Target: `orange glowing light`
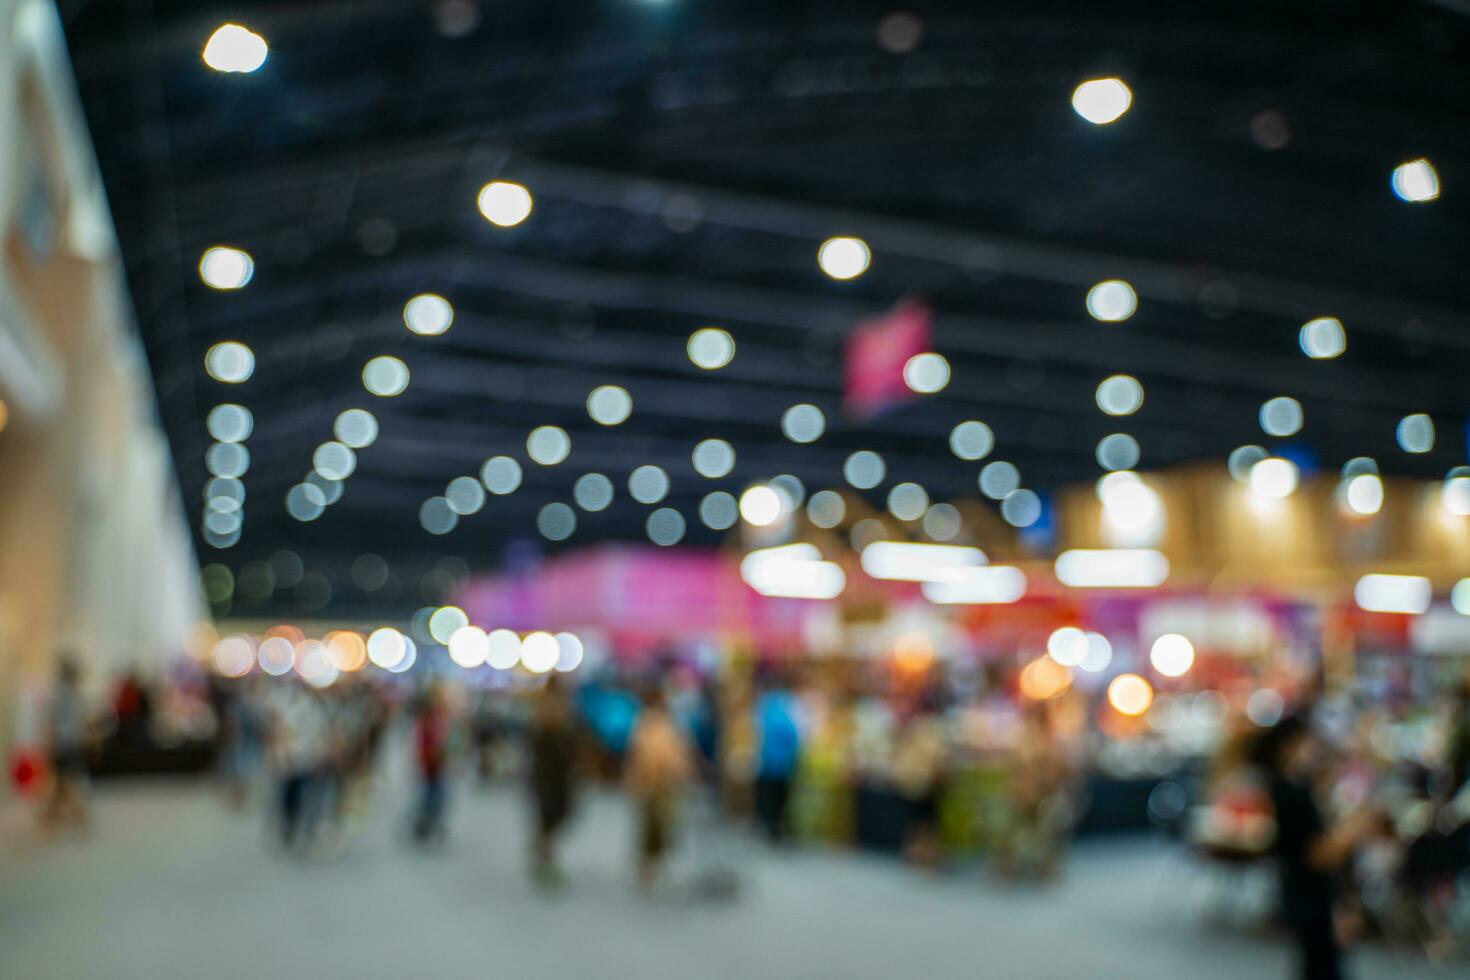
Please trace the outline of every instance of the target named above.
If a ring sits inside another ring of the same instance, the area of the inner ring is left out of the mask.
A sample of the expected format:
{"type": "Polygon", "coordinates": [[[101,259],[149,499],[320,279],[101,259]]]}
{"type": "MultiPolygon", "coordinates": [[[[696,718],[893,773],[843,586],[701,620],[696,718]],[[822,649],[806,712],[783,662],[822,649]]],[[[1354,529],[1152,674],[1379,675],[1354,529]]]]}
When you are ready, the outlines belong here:
{"type": "Polygon", "coordinates": [[[1107,695],[1110,705],[1121,714],[1129,716],[1139,716],[1146,712],[1153,702],[1153,689],[1147,680],[1136,674],[1129,673],[1116,676],[1109,685],[1107,695]]]}
{"type": "Polygon", "coordinates": [[[363,668],[367,661],[367,652],[366,643],[361,634],[350,630],[342,630],[329,633],[325,638],[325,642],[330,652],[332,659],[338,670],[345,672],[354,672],[363,668]]]}
{"type": "Polygon", "coordinates": [[[1072,683],[1072,673],[1070,669],[1057,663],[1047,655],[1030,662],[1021,672],[1019,679],[1020,690],[1023,696],[1033,701],[1045,701],[1061,696],[1069,689],[1072,683]]]}
{"type": "Polygon", "coordinates": [[[267,629],[263,636],[263,640],[278,637],[284,638],[294,646],[298,645],[305,640],[305,634],[299,627],[288,624],[280,624],[267,629]]]}

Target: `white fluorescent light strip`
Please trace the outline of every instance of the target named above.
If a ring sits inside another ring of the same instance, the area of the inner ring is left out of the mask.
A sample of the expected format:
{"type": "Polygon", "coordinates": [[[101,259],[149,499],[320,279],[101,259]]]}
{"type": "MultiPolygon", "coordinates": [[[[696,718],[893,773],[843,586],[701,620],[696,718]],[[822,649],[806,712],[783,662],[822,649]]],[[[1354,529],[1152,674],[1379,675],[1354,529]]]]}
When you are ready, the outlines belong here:
{"type": "Polygon", "coordinates": [[[949,570],[986,565],[988,559],[980,549],[974,547],[906,542],[879,541],[867,546],[861,554],[861,566],[868,575],[877,579],[923,582],[942,582],[949,570]]]}
{"type": "Polygon", "coordinates": [[[741,578],[756,591],[770,597],[813,599],[831,599],[841,594],[846,584],[845,574],[838,564],[820,559],[820,552],[813,544],[801,543],[752,551],[741,561],[741,578]]]}
{"type": "Polygon", "coordinates": [[[1013,566],[985,566],[949,570],[943,581],[925,582],[920,588],[926,600],[938,604],[995,604],[1014,603],[1024,596],[1027,588],[1027,578],[1020,569],[1013,566]]]}
{"type": "Polygon", "coordinates": [[[1077,549],[1064,552],[1055,561],[1055,573],[1059,581],[1068,586],[1079,588],[1146,588],[1159,586],[1167,579],[1169,572],[1168,560],[1160,551],[1149,549],[1077,549]]]}
{"type": "Polygon", "coordinates": [[[1357,605],[1366,611],[1419,615],[1428,610],[1432,597],[1432,585],[1428,578],[1417,576],[1382,574],[1370,574],[1362,576],[1355,585],[1354,594],[1357,605]]]}

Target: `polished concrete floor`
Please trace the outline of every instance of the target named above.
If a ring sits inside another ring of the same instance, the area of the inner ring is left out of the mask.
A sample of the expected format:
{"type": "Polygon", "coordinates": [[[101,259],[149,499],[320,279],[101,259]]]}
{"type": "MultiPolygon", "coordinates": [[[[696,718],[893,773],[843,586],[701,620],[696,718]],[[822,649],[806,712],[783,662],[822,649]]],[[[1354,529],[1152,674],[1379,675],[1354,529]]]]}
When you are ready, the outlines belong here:
{"type": "MultiPolygon", "coordinates": [[[[1289,976],[1289,955],[1279,940],[1254,929],[1212,921],[1209,881],[1156,841],[1085,842],[1075,847],[1064,879],[1045,888],[1002,885],[977,867],[930,877],[883,858],[805,851],[773,854],[734,835],[703,834],[704,852],[740,869],[741,892],[727,903],[701,897],[691,884],[703,863],[688,837],[663,886],[649,897],[635,893],[628,870],[629,818],[621,799],[606,794],[585,800],[566,846],[567,886],[554,896],[537,891],[524,872],[525,815],[514,790],[457,791],[449,843],[431,854],[413,850],[402,835],[405,786],[383,785],[368,823],[335,854],[308,861],[288,859],[269,846],[260,810],[230,811],[204,783],[105,785],[96,794],[95,826],[87,840],[44,840],[20,810],[0,811],[0,976],[13,980],[52,978],[576,978],[1025,978],[1220,978],[1289,976]]],[[[1354,977],[1446,977],[1410,955],[1379,947],[1357,951],[1354,977]]]]}

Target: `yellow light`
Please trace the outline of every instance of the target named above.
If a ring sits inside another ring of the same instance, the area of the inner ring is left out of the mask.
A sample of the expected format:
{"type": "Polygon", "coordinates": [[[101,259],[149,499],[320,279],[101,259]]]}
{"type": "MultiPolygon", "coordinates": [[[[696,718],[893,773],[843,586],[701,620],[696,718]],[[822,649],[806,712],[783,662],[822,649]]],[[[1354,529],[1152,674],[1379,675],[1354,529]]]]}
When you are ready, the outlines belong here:
{"type": "Polygon", "coordinates": [[[1140,716],[1148,710],[1153,700],[1153,689],[1147,680],[1136,674],[1126,673],[1115,677],[1108,687],[1107,695],[1110,705],[1119,713],[1129,716],[1140,716]]]}
{"type": "Polygon", "coordinates": [[[339,670],[345,672],[354,672],[363,668],[367,662],[367,652],[365,640],[359,633],[347,629],[326,634],[325,641],[334,663],[339,670]]]}
{"type": "Polygon", "coordinates": [[[1020,672],[1019,685],[1022,695],[1031,700],[1038,701],[1050,700],[1063,694],[1069,689],[1072,683],[1072,673],[1068,668],[1057,663],[1049,657],[1043,656],[1031,662],[1020,672]]]}

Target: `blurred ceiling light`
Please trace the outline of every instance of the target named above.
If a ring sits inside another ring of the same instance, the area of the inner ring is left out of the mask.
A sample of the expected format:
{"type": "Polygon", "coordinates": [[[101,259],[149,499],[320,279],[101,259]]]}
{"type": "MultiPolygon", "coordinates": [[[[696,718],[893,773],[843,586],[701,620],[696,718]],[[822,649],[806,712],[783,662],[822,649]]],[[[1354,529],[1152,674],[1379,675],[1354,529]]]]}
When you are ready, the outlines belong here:
{"type": "Polygon", "coordinates": [[[372,631],[366,643],[368,659],[375,665],[383,669],[393,670],[405,657],[407,650],[406,637],[396,629],[389,627],[385,627],[372,631]]]}
{"type": "Polygon", "coordinates": [[[468,516],[476,513],[482,509],[486,499],[485,490],[478,480],[470,476],[460,476],[451,480],[447,485],[444,497],[451,509],[461,516],[468,516]]]}
{"type": "Polygon", "coordinates": [[[246,251],[226,246],[215,246],[204,250],[199,263],[199,271],[202,281],[213,289],[225,291],[240,289],[249,283],[253,276],[254,264],[252,257],[246,251]]]}
{"type": "Polygon", "coordinates": [[[532,195],[526,187],[518,183],[497,180],[484,185],[479,192],[477,199],[478,208],[485,219],[500,227],[513,227],[524,221],[531,213],[533,206],[532,195]]]}
{"type": "Polygon", "coordinates": [[[214,407],[207,416],[206,429],[213,438],[220,442],[239,442],[249,437],[253,428],[253,414],[247,409],[237,404],[222,404],[214,407]]]}
{"type": "Polygon", "coordinates": [[[325,642],[334,663],[340,671],[353,672],[362,669],[368,661],[367,646],[362,634],[349,630],[337,630],[326,635],[325,642]]]}
{"type": "Polygon", "coordinates": [[[851,280],[863,274],[869,267],[871,260],[871,253],[867,244],[860,238],[847,236],[831,237],[823,242],[818,251],[818,265],[824,273],[835,280],[851,280]]]}
{"type": "Polygon", "coordinates": [[[736,462],[736,455],[734,449],[727,441],[720,439],[706,439],[697,444],[691,455],[691,461],[694,468],[699,475],[712,479],[724,477],[732,471],[736,462]]]}
{"type": "Polygon", "coordinates": [[[1435,427],[1432,419],[1428,414],[1419,413],[1406,416],[1398,423],[1396,431],[1397,442],[1403,451],[1415,454],[1423,454],[1432,451],[1435,441],[1435,427]]]}
{"type": "Polygon", "coordinates": [[[1101,528],[1105,542],[1114,547],[1140,548],[1155,545],[1162,537],[1166,520],[1166,514],[1162,498],[1153,488],[1145,484],[1133,472],[1117,471],[1106,476],[1098,483],[1098,495],[1103,505],[1101,528]]]}
{"type": "Polygon", "coordinates": [[[242,524],[242,518],[239,510],[230,512],[212,510],[204,516],[204,525],[210,531],[219,535],[230,535],[239,531],[242,524]]]}
{"type": "Polygon", "coordinates": [[[215,442],[206,452],[205,461],[207,470],[214,476],[224,478],[239,478],[248,470],[250,461],[249,451],[242,444],[215,442]]]}
{"type": "Polygon", "coordinates": [[[981,469],[978,479],[979,489],[988,497],[995,500],[1002,500],[1020,487],[1020,473],[1013,463],[1005,461],[993,461],[981,469]]]}
{"type": "Polygon", "coordinates": [[[445,298],[436,294],[426,293],[414,296],[406,303],[403,310],[403,320],[408,329],[413,333],[424,336],[436,336],[445,333],[453,323],[454,313],[452,306],[445,298]]]}
{"type": "Polygon", "coordinates": [[[650,513],[645,523],[645,531],[650,541],[659,546],[666,547],[676,544],[683,538],[686,530],[686,523],[679,511],[669,507],[661,507],[650,513]]]}
{"type": "Polygon", "coordinates": [[[959,535],[963,528],[963,520],[957,508],[950,504],[941,502],[934,504],[927,509],[923,517],[923,527],[925,534],[935,541],[940,542],[951,541],[959,535]]]}
{"type": "Polygon", "coordinates": [[[565,503],[555,502],[543,506],[537,515],[537,527],[542,536],[552,541],[563,541],[571,537],[576,532],[577,518],[572,508],[565,503]]]}
{"type": "Polygon", "coordinates": [[[374,414],[362,409],[348,409],[339,414],[335,420],[333,430],[334,434],[341,443],[354,449],[366,448],[375,441],[379,433],[379,426],[374,414]]]}
{"type": "Polygon", "coordinates": [[[330,506],[338,501],[342,496],[344,487],[343,482],[325,477],[319,471],[313,470],[305,475],[304,483],[315,487],[322,492],[326,504],[330,506]]]}
{"type": "Polygon", "coordinates": [[[950,448],[956,457],[966,460],[978,460],[988,455],[994,447],[994,436],[991,428],[982,421],[968,420],[956,424],[950,435],[950,448]]]}
{"type": "Polygon", "coordinates": [[[288,514],[298,521],[309,522],[317,519],[324,513],[326,502],[323,492],[317,487],[304,483],[293,485],[288,491],[285,503],[288,514]]]}
{"type": "Polygon", "coordinates": [[[1285,701],[1281,694],[1272,688],[1262,688],[1249,695],[1246,706],[1246,715],[1250,721],[1262,728],[1268,728],[1278,723],[1285,712],[1285,701]]]}
{"type": "Polygon", "coordinates": [[[1130,284],[1122,280],[1108,280],[1097,283],[1088,291],[1086,299],[1086,309],[1093,318],[1101,322],[1120,322],[1126,320],[1134,314],[1137,308],[1137,296],[1130,284]]]}
{"type": "Polygon", "coordinates": [[[1005,604],[1017,602],[1024,596],[1027,586],[1026,576],[1020,569],[1013,566],[983,566],[949,569],[941,579],[922,583],[921,590],[926,600],[938,604],[1005,604]]]}
{"type": "Polygon", "coordinates": [[[1114,77],[1086,80],[1077,86],[1070,102],[1078,115],[1097,126],[1114,122],[1128,111],[1132,100],[1131,90],[1121,79],[1114,77]]]}
{"type": "Polygon", "coordinates": [[[743,519],[752,526],[763,527],[773,524],[780,518],[782,511],[782,496],[778,490],[768,485],[757,485],[746,489],[739,499],[739,510],[743,519]]]}
{"type": "Polygon", "coordinates": [[[1390,181],[1394,194],[1402,200],[1415,203],[1436,200],[1440,194],[1440,181],[1436,170],[1426,158],[1421,158],[1398,165],[1394,170],[1390,181]]]}
{"type": "Polygon", "coordinates": [[[1098,442],[1095,451],[1096,460],[1103,469],[1111,471],[1131,470],[1138,464],[1140,456],[1140,447],[1135,438],[1125,433],[1114,433],[1106,436],[1098,442]]]}
{"type": "Polygon", "coordinates": [[[767,481],[785,496],[788,509],[794,510],[802,504],[806,498],[806,488],[800,479],[790,474],[779,474],[767,481]]]}
{"type": "Polygon", "coordinates": [[[225,341],[212,345],[207,352],[204,361],[207,373],[214,379],[226,383],[240,383],[250,378],[255,367],[255,358],[250,348],[244,344],[236,341],[225,341]]]}
{"type": "Polygon", "coordinates": [[[825,429],[825,415],[817,406],[809,404],[798,404],[787,409],[783,414],[781,423],[783,434],[791,441],[804,444],[813,442],[820,438],[825,429]]]}
{"type": "Polygon", "coordinates": [[[545,425],[535,428],[528,436],[526,444],[528,454],[533,461],[541,465],[548,466],[557,465],[567,458],[571,449],[571,441],[567,431],[557,426],[545,425]]]}
{"type": "Polygon", "coordinates": [[[559,656],[555,668],[558,672],[566,673],[576,670],[583,662],[585,655],[585,648],[581,639],[573,633],[567,632],[560,632],[555,635],[559,650],[559,656]]]}
{"type": "Polygon", "coordinates": [[[1459,579],[1451,589],[1450,598],[1452,608],[1458,613],[1462,615],[1470,616],[1470,577],[1459,579]]]}
{"type": "Polygon", "coordinates": [[[1116,676],[1110,683],[1107,690],[1108,703],[1119,713],[1128,716],[1138,716],[1144,714],[1153,703],[1153,689],[1146,679],[1136,674],[1127,673],[1116,676]]]}
{"type": "Polygon", "coordinates": [[[477,626],[467,625],[456,630],[450,637],[447,645],[450,658],[457,665],[466,669],[473,669],[483,665],[488,655],[489,641],[486,632],[477,626]]]}
{"type": "Polygon", "coordinates": [[[590,512],[598,512],[606,509],[613,502],[614,488],[611,480],[602,473],[588,473],[578,478],[573,489],[573,500],[584,510],[590,512]]]}
{"type": "Polygon", "coordinates": [[[513,668],[519,663],[522,643],[520,637],[513,631],[504,628],[491,631],[488,635],[487,662],[493,669],[508,670],[513,668]]]}
{"type": "Polygon", "coordinates": [[[1027,489],[1017,489],[1006,495],[1001,502],[1001,513],[1004,520],[1013,527],[1024,528],[1032,526],[1041,518],[1043,509],[1040,498],[1034,491],[1027,489]]]}
{"type": "Polygon", "coordinates": [[[1348,508],[1354,513],[1366,516],[1377,514],[1381,510],[1384,500],[1384,486],[1379,476],[1371,474],[1361,474],[1348,479],[1344,486],[1344,500],[1348,508]]]}
{"type": "Polygon", "coordinates": [[[724,491],[716,491],[706,495],[700,502],[699,511],[701,521],[712,530],[723,531],[733,527],[739,517],[738,502],[732,494],[724,491]]]}
{"type": "Polygon", "coordinates": [[[1291,495],[1297,489],[1299,481],[1299,470],[1295,463],[1287,459],[1276,457],[1268,457],[1257,462],[1250,468],[1249,485],[1252,493],[1263,499],[1281,499],[1291,495]]]}
{"type": "Polygon", "coordinates": [[[1269,454],[1265,448],[1257,445],[1245,445],[1233,450],[1228,459],[1228,467],[1231,477],[1237,481],[1243,483],[1249,483],[1251,470],[1257,463],[1267,458],[1269,454]]]}
{"type": "Polygon", "coordinates": [[[729,364],[735,355],[736,349],[735,341],[729,331],[716,327],[704,327],[696,330],[689,337],[686,348],[689,359],[697,366],[706,370],[716,370],[729,364]]]}
{"type": "Polygon", "coordinates": [[[256,663],[256,651],[249,638],[238,633],[219,640],[212,651],[212,663],[217,672],[227,677],[244,677],[256,663]]]}
{"type": "Polygon", "coordinates": [[[469,618],[462,608],[451,605],[436,608],[429,618],[428,631],[433,640],[441,645],[446,645],[456,631],[469,624],[469,618]]]}
{"type": "Polygon", "coordinates": [[[380,397],[393,397],[402,393],[408,386],[410,379],[410,373],[406,364],[399,358],[387,355],[371,358],[365,365],[362,374],[364,385],[369,392],[380,397]]]}
{"type": "Polygon", "coordinates": [[[1078,666],[1083,670],[1092,673],[1100,673],[1111,664],[1113,655],[1112,645],[1101,634],[1090,632],[1086,634],[1088,639],[1087,648],[1078,666]]]}
{"type": "Polygon", "coordinates": [[[1366,611],[1418,615],[1428,610],[1432,597],[1432,585],[1429,579],[1421,576],[1385,574],[1369,574],[1361,577],[1354,587],[1354,597],[1358,606],[1366,611]]]}
{"type": "Polygon", "coordinates": [[[480,475],[481,481],[490,492],[497,495],[508,495],[518,489],[522,481],[522,468],[515,459],[505,456],[495,456],[486,460],[481,469],[480,475]]]}
{"type": "Polygon", "coordinates": [[[1142,405],[1144,398],[1144,387],[1132,376],[1120,374],[1111,376],[1099,384],[1096,391],[1096,403],[1104,413],[1114,416],[1124,416],[1136,412],[1142,405]]]}
{"type": "Polygon", "coordinates": [[[328,480],[337,481],[344,480],[355,471],[356,456],[352,449],[340,442],[328,441],[318,446],[313,455],[313,464],[314,470],[328,480]]]}
{"type": "MultiPolygon", "coordinates": [[[[1461,475],[1453,470],[1443,483],[1441,494],[1443,508],[1448,513],[1455,516],[1470,516],[1470,475],[1461,475]]],[[[1464,470],[1463,466],[1456,470],[1464,470]]]]}
{"type": "Polygon", "coordinates": [[[632,399],[630,394],[625,388],[614,385],[604,385],[593,389],[589,395],[586,403],[589,416],[598,423],[605,426],[615,426],[627,420],[632,412],[632,399]]]}
{"type": "Polygon", "coordinates": [[[1086,588],[1149,588],[1161,585],[1168,577],[1170,567],[1167,559],[1160,551],[1149,549],[1074,549],[1062,553],[1056,560],[1054,568],[1058,580],[1069,587],[1086,588]]]}
{"type": "Polygon", "coordinates": [[[987,565],[987,558],[983,551],[976,547],[912,542],[875,541],[862,550],[860,560],[862,568],[870,577],[878,579],[921,582],[946,581],[951,569],[987,565]]]}
{"type": "Polygon", "coordinates": [[[1297,433],[1302,427],[1304,417],[1302,407],[1296,399],[1286,396],[1276,396],[1263,403],[1259,411],[1259,424],[1267,434],[1278,437],[1285,437],[1297,433]]]}
{"type": "Polygon", "coordinates": [[[1334,317],[1321,317],[1309,321],[1300,328],[1299,343],[1303,352],[1312,359],[1329,359],[1338,357],[1345,352],[1347,345],[1345,331],[1341,321],[1334,317]]]}
{"type": "Polygon", "coordinates": [[[858,489],[871,489],[882,483],[886,475],[886,466],[881,456],[875,452],[868,450],[860,450],[849,455],[844,463],[843,470],[844,477],[850,485],[858,489]]]}
{"type": "Polygon", "coordinates": [[[807,504],[807,517],[815,526],[826,529],[834,528],[841,524],[846,515],[845,499],[838,492],[830,490],[822,490],[812,495],[807,504]]]}
{"type": "Polygon", "coordinates": [[[267,43],[263,37],[238,24],[226,23],[215,30],[208,39],[202,51],[202,58],[205,64],[216,71],[224,73],[251,73],[259,69],[267,60],[269,49],[267,43]]]}
{"type": "Polygon", "coordinates": [[[896,518],[906,521],[913,521],[922,518],[929,505],[929,497],[923,487],[916,483],[907,482],[897,484],[890,489],[887,500],[887,508],[896,518]]]}
{"type": "Polygon", "coordinates": [[[1175,633],[1161,635],[1153,644],[1150,653],[1150,660],[1155,670],[1161,675],[1173,678],[1182,676],[1190,670],[1195,660],[1195,650],[1188,637],[1175,633]]]}
{"type": "Polygon", "coordinates": [[[1053,631],[1047,639],[1047,655],[1060,666],[1070,667],[1080,665],[1086,653],[1088,642],[1087,633],[1078,627],[1066,626],[1053,631]]]}
{"type": "Polygon", "coordinates": [[[951,377],[950,364],[943,355],[933,352],[923,352],[910,357],[903,368],[903,378],[906,386],[917,393],[930,394],[943,390],[948,384],[951,377]]]}
{"type": "Polygon", "coordinates": [[[845,589],[846,575],[838,564],[822,560],[818,548],[806,542],[750,552],[742,560],[740,568],[741,577],[755,591],[765,596],[824,600],[835,598],[845,589]]]}
{"type": "Polygon", "coordinates": [[[646,464],[635,468],[628,478],[629,494],[639,503],[652,504],[660,501],[669,493],[670,482],[666,472],[656,465],[646,464]]]}
{"type": "Polygon", "coordinates": [[[520,652],[520,661],[527,670],[537,674],[547,673],[555,668],[561,656],[561,648],[552,634],[540,630],[528,634],[522,641],[520,652]]]}
{"type": "Polygon", "coordinates": [[[1372,457],[1352,457],[1344,463],[1340,474],[1343,480],[1350,480],[1353,476],[1364,475],[1379,475],[1379,466],[1372,457]]]}
{"type": "Polygon", "coordinates": [[[435,535],[444,535],[454,530],[458,523],[458,515],[443,496],[436,496],[428,499],[420,506],[419,515],[420,524],[428,532],[435,535]]]}

